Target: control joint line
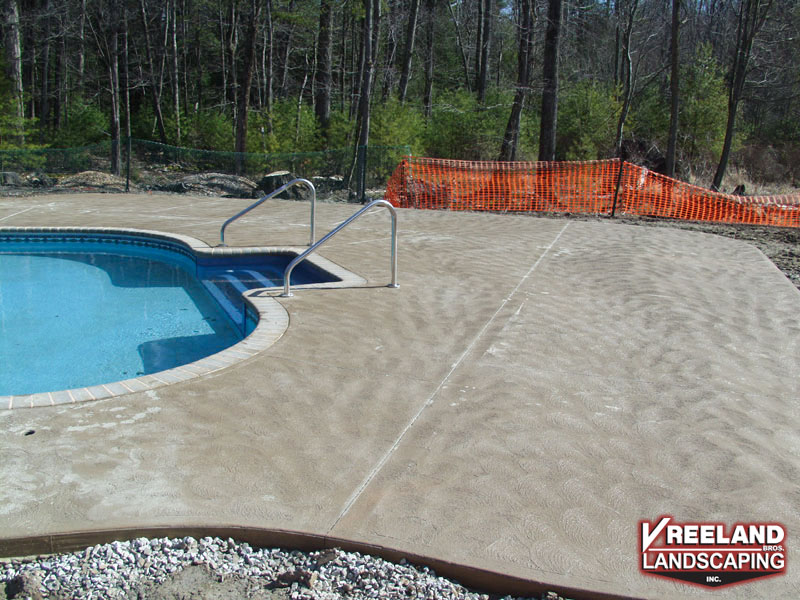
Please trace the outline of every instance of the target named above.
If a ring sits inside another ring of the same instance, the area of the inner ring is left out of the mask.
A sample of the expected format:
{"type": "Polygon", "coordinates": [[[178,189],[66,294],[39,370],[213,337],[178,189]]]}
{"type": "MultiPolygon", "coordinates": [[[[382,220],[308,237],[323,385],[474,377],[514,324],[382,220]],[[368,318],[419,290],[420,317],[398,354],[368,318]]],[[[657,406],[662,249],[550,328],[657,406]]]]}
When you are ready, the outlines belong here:
{"type": "Polygon", "coordinates": [[[39,207],[38,204],[37,206],[33,206],[23,210],[17,212],[6,216],[1,218],[0,217],[0,221],[3,221],[10,218],[20,214],[22,214],[29,211],[39,207]]]}
{"type": "Polygon", "coordinates": [[[397,448],[406,434],[413,426],[426,408],[432,404],[434,399],[454,372],[458,368],[502,310],[539,265],[568,227],[567,222],[511,292],[506,297],[495,312],[486,322],[438,385],[403,429],[393,443],[371,470],[362,482],[354,491],[348,499],[340,513],[328,529],[328,536],[348,512],[397,448]]]}

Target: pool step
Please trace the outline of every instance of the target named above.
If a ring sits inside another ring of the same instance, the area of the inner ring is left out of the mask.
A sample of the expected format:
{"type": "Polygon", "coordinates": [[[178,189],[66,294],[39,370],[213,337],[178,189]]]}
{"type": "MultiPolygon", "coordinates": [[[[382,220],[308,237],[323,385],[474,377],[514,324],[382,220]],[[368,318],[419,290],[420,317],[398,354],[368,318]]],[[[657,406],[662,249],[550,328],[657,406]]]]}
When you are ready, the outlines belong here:
{"type": "Polygon", "coordinates": [[[249,333],[248,329],[246,305],[242,295],[249,290],[258,288],[273,287],[280,285],[264,274],[254,269],[223,269],[213,270],[209,269],[201,275],[201,280],[206,288],[222,307],[243,334],[249,333]]]}

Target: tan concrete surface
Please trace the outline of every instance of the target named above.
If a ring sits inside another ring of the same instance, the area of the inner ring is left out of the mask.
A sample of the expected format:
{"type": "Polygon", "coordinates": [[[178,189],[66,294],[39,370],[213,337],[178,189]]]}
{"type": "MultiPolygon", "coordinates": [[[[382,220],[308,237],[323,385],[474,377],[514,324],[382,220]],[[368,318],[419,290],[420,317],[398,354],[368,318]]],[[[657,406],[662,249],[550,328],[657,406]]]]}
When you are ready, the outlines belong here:
{"type": "MultiPolygon", "coordinates": [[[[561,585],[647,597],[800,598],[800,570],[793,567],[800,537],[800,322],[800,293],[757,249],[740,242],[688,231],[516,216],[400,210],[399,290],[382,287],[389,281],[389,219],[384,210],[364,216],[322,250],[322,255],[368,279],[367,288],[301,291],[281,303],[291,315],[288,330],[278,342],[255,357],[211,375],[145,392],[71,406],[0,411],[0,537],[122,526],[173,524],[230,524],[303,530],[385,545],[561,585]],[[788,528],[788,575],[712,592],[639,574],[637,522],[666,514],[682,521],[779,521],[788,528]]],[[[215,245],[220,224],[248,201],[178,196],[61,195],[0,199],[0,226],[111,226],[153,229],[194,236],[215,245]]],[[[274,201],[228,228],[227,241],[239,245],[299,245],[308,238],[308,204],[274,201]]],[[[318,205],[318,232],[324,233],[355,211],[353,205],[318,205]]]]}

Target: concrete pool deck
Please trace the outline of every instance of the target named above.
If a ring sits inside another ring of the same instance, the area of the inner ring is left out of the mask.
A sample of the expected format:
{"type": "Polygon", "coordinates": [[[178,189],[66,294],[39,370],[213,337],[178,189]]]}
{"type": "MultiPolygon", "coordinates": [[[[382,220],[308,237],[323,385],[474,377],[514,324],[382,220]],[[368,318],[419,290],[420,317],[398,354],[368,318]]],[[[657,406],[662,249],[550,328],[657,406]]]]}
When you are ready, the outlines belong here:
{"type": "MultiPolygon", "coordinates": [[[[399,289],[389,289],[389,216],[379,209],[355,222],[320,251],[323,256],[367,279],[365,288],[300,290],[279,302],[289,313],[289,328],[276,343],[254,357],[210,375],[140,393],[73,405],[1,411],[0,539],[98,529],[171,525],[232,525],[295,530],[376,544],[561,586],[644,597],[800,598],[800,571],[794,563],[800,537],[800,293],[756,248],[741,242],[693,232],[606,222],[399,210],[399,289]],[[667,514],[680,521],[779,522],[787,527],[787,575],[711,591],[639,574],[638,523],[667,514]]],[[[0,199],[0,226],[132,227],[189,235],[215,245],[221,223],[250,201],[186,196],[76,194],[0,199]]],[[[296,246],[308,240],[308,204],[272,200],[227,229],[230,246],[296,246]]],[[[317,211],[319,237],[357,210],[353,205],[319,204],[317,211]]]]}

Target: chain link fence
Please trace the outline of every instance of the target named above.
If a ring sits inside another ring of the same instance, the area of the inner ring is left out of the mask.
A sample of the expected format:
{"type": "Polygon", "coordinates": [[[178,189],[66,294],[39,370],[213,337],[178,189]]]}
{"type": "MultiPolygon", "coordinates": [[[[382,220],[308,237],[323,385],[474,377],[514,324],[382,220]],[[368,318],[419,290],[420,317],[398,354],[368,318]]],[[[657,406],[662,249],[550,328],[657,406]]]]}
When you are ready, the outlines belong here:
{"type": "Polygon", "coordinates": [[[399,162],[411,153],[409,146],[373,146],[305,152],[273,154],[225,152],[178,147],[151,141],[132,138],[123,140],[119,153],[119,174],[115,175],[112,168],[112,141],[76,148],[57,149],[51,148],[0,150],[0,186],[29,185],[49,187],[65,186],[135,191],[146,190],[176,192],[195,191],[199,176],[220,175],[229,176],[231,195],[258,195],[263,189],[265,177],[279,172],[311,180],[318,189],[318,197],[339,200],[364,201],[365,195],[382,196],[386,183],[399,162]]]}

